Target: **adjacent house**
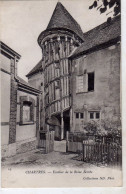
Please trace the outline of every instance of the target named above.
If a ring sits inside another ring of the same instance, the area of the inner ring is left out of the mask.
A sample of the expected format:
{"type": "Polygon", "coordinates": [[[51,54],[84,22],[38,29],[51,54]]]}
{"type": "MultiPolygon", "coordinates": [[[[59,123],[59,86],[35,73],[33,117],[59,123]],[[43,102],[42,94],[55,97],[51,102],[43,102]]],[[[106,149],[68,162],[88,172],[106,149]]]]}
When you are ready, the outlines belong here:
{"type": "Polygon", "coordinates": [[[39,116],[40,102],[41,91],[31,86],[17,75],[17,70],[18,62],[21,56],[1,41],[1,66],[0,70],[1,76],[1,128],[1,148],[2,146],[1,153],[2,157],[12,156],[13,155],[31,150],[36,148],[38,144],[37,136],[39,135],[40,120],[39,116]]]}

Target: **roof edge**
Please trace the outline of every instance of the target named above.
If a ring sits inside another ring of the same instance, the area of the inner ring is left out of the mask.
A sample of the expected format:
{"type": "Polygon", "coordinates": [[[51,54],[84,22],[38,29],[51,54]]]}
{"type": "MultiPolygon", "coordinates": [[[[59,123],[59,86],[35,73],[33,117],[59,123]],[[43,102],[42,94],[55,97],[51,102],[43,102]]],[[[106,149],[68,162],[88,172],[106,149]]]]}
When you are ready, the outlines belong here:
{"type": "Polygon", "coordinates": [[[67,30],[69,32],[71,32],[75,34],[83,41],[84,41],[84,38],[82,37],[78,34],[69,28],[68,27],[64,28],[66,27],[56,27],[51,29],[47,29],[43,31],[42,31],[38,37],[37,41],[40,47],[41,45],[40,44],[40,40],[43,40],[47,34],[49,32],[53,32],[55,30],[62,30],[66,31],[67,30]],[[45,34],[44,35],[44,33],[45,33],[45,34]],[[41,37],[42,37],[42,38],[41,39],[41,37]]]}
{"type": "Polygon", "coordinates": [[[17,75],[18,82],[17,82],[20,87],[25,88],[30,91],[32,90],[33,91],[37,93],[41,93],[41,91],[37,89],[30,85],[29,86],[27,82],[18,76],[17,75]],[[26,84],[24,83],[26,82],[26,84]]]}
{"type": "Polygon", "coordinates": [[[42,70],[39,69],[31,73],[26,74],[26,75],[24,76],[29,77],[42,71],[42,70]]]}
{"type": "Polygon", "coordinates": [[[12,56],[13,54],[14,58],[16,56],[19,60],[21,57],[21,55],[16,52],[4,43],[1,41],[0,40],[1,49],[4,53],[4,51],[5,49],[8,53],[8,55],[12,56]],[[2,50],[2,49],[3,49],[3,50],[2,50]]]}
{"type": "Polygon", "coordinates": [[[116,43],[121,40],[121,36],[119,36],[115,38],[101,44],[95,45],[95,46],[91,48],[81,52],[74,55],[74,52],[72,56],[71,54],[68,58],[71,60],[78,58],[85,54],[88,54],[94,51],[95,50],[99,50],[103,48],[107,48],[109,44],[110,46],[116,43]]]}
{"type": "MultiPolygon", "coordinates": [[[[101,28],[106,24],[108,24],[108,22],[106,21],[101,24],[83,33],[83,35],[84,35],[92,31],[92,30],[96,30],[100,28],[101,26],[101,28]]],[[[111,19],[110,24],[116,21],[121,19],[121,15],[122,14],[118,15],[111,19]]]]}

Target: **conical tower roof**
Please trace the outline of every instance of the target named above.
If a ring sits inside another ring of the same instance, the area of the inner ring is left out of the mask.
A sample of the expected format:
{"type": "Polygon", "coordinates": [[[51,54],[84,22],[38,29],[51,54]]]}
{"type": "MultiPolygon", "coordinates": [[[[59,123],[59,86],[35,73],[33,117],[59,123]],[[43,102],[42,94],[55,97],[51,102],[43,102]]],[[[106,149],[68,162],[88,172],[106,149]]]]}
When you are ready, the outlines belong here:
{"type": "Polygon", "coordinates": [[[60,2],[58,2],[54,11],[51,18],[49,23],[47,27],[47,29],[56,28],[60,27],[61,29],[61,27],[69,29],[73,31],[79,36],[82,38],[83,38],[83,33],[80,26],[70,14],[60,2]]]}
{"type": "Polygon", "coordinates": [[[45,31],[40,34],[42,34],[48,31],[53,29],[60,28],[67,29],[74,32],[77,35],[83,40],[84,40],[83,35],[83,33],[80,26],[70,14],[63,5],[59,2],[58,2],[53,13],[49,23],[46,30],[45,31]]]}

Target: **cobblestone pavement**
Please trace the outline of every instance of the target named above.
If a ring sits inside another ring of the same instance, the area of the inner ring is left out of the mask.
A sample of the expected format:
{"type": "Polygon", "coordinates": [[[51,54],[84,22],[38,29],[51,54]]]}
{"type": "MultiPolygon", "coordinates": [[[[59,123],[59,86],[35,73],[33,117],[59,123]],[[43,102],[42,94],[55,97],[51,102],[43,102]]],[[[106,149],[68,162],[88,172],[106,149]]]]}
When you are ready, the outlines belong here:
{"type": "Polygon", "coordinates": [[[43,153],[43,150],[39,150],[41,149],[37,150],[31,151],[26,153],[18,154],[15,156],[8,158],[2,160],[2,167],[14,166],[17,167],[32,167],[30,166],[37,167],[35,166],[44,167],[69,167],[74,168],[74,167],[78,168],[83,167],[81,168],[88,166],[89,169],[89,166],[94,166],[83,162],[82,160],[82,156],[77,154],[71,153],[60,152],[54,151],[50,153],[46,154],[43,153]]]}

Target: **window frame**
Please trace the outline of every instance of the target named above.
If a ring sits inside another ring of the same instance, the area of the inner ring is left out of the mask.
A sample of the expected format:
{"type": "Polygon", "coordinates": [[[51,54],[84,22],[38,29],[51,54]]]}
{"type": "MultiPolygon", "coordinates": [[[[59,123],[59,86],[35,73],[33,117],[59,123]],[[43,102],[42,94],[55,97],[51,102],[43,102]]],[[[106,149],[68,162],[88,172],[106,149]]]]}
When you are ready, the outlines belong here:
{"type": "Polygon", "coordinates": [[[76,92],[77,94],[81,93],[85,93],[94,92],[95,90],[95,72],[94,71],[90,72],[87,72],[87,70],[84,70],[84,73],[79,75],[76,75],[76,92]],[[92,74],[93,74],[93,89],[90,90],[89,87],[89,75],[92,74]],[[82,80],[79,80],[79,77],[82,77],[82,80]]]}
{"type": "Polygon", "coordinates": [[[28,101],[24,101],[23,104],[23,123],[25,123],[32,122],[31,111],[31,109],[32,103],[28,101]],[[25,113],[24,107],[29,107],[28,114],[30,115],[28,117],[30,118],[27,120],[26,121],[24,117],[25,113]]]}
{"type": "Polygon", "coordinates": [[[93,70],[92,72],[88,72],[87,75],[87,92],[93,92],[95,89],[95,72],[93,70]],[[89,75],[92,74],[94,75],[93,85],[93,89],[91,90],[89,90],[89,75]]]}
{"type": "Polygon", "coordinates": [[[101,118],[101,116],[100,111],[88,111],[89,119],[90,120],[100,120],[101,118]],[[99,113],[99,118],[96,118],[96,114],[99,113]],[[89,114],[93,113],[93,118],[89,117],[92,116],[89,114]]]}
{"type": "Polygon", "coordinates": [[[84,119],[84,113],[80,113],[80,119],[84,119]],[[82,115],[83,115],[83,116],[82,117],[82,115]]]}
{"type": "Polygon", "coordinates": [[[35,100],[32,98],[30,96],[28,100],[28,96],[20,96],[20,120],[19,125],[29,125],[34,124],[34,118],[35,104],[35,100]],[[30,104],[30,121],[24,121],[23,118],[23,108],[24,104],[30,104]]]}
{"type": "Polygon", "coordinates": [[[76,115],[76,119],[79,119],[79,113],[77,112],[74,114],[76,115]],[[78,118],[77,116],[78,114],[78,118]]]}
{"type": "Polygon", "coordinates": [[[80,120],[84,119],[84,112],[75,112],[75,118],[80,120]],[[81,118],[81,114],[83,114],[83,118],[81,118]],[[78,113],[78,118],[77,116],[78,113]]]}

